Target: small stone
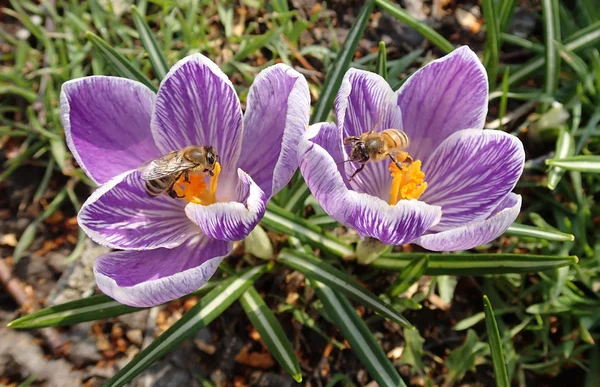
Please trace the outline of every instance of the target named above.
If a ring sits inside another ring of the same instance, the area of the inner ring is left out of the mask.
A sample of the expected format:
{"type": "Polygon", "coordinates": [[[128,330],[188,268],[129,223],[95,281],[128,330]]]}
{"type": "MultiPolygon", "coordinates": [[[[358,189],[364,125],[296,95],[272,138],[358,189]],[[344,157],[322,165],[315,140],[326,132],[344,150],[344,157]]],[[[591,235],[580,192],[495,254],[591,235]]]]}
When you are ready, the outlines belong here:
{"type": "Polygon", "coordinates": [[[137,345],[141,345],[143,341],[143,334],[141,330],[139,329],[132,329],[127,331],[126,336],[131,343],[137,345]]]}

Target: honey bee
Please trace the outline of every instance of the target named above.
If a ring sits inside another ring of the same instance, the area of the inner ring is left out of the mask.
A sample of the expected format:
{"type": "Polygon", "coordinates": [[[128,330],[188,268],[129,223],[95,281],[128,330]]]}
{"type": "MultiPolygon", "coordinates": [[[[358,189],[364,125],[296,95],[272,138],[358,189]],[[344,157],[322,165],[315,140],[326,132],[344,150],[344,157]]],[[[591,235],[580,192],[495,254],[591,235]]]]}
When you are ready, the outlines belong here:
{"type": "Polygon", "coordinates": [[[389,157],[396,165],[402,171],[402,161],[412,162],[412,158],[404,150],[409,146],[409,137],[404,131],[397,129],[386,129],[380,132],[369,131],[359,136],[352,136],[344,139],[344,144],[353,146],[348,161],[361,162],[361,166],[351,175],[349,181],[351,181],[355,175],[363,170],[367,162],[372,161],[379,161],[389,157]],[[401,163],[397,160],[396,155],[401,155],[401,163]]]}
{"type": "Polygon", "coordinates": [[[184,196],[179,196],[173,188],[178,179],[183,175],[185,182],[189,183],[189,173],[199,171],[214,175],[213,170],[219,158],[212,146],[190,146],[180,150],[174,151],[150,161],[137,168],[141,171],[141,177],[145,182],[146,191],[152,198],[166,192],[173,198],[179,198],[184,196]]]}

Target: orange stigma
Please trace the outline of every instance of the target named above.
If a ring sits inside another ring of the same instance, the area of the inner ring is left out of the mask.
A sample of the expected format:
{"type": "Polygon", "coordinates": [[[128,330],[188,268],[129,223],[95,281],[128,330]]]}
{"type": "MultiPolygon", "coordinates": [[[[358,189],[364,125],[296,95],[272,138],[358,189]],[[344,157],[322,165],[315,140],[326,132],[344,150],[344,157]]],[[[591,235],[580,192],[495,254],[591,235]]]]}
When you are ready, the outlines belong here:
{"type": "Polygon", "coordinates": [[[409,200],[414,199],[419,199],[427,187],[427,183],[424,182],[425,174],[421,170],[421,160],[417,160],[411,163],[405,161],[401,161],[402,169],[401,171],[394,162],[391,163],[389,169],[391,173],[392,181],[390,192],[390,197],[389,204],[394,205],[398,203],[398,201],[405,199],[409,200]]]}
{"type": "Polygon", "coordinates": [[[174,191],[184,200],[188,202],[204,205],[209,205],[216,202],[216,192],[218,179],[221,169],[220,164],[216,163],[213,172],[213,177],[206,173],[207,174],[201,174],[189,173],[189,183],[185,181],[185,176],[183,173],[173,187],[174,191]],[[208,183],[205,181],[208,176],[208,183]]]}

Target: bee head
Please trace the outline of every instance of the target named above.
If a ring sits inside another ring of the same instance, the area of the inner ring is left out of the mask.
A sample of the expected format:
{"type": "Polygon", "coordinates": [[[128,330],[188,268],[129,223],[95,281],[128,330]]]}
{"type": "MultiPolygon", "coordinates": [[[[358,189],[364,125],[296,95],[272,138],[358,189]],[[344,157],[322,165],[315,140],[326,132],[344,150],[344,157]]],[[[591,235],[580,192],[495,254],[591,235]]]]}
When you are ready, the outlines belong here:
{"type": "Polygon", "coordinates": [[[362,141],[359,141],[355,142],[352,148],[349,159],[356,162],[362,163],[366,163],[369,159],[369,155],[366,148],[365,143],[362,141]]]}
{"type": "Polygon", "coordinates": [[[215,166],[215,165],[219,160],[219,158],[214,149],[212,146],[205,146],[204,149],[206,157],[206,161],[207,167],[209,170],[213,170],[215,166]]]}

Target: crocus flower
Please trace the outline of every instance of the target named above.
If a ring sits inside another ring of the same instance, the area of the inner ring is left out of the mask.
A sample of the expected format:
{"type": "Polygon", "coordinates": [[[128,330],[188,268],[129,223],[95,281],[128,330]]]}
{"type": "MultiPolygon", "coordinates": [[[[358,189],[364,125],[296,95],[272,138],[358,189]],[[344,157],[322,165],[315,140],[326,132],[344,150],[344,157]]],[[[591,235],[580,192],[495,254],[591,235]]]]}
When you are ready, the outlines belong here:
{"type": "Polygon", "coordinates": [[[166,76],[156,94],[140,83],[123,78],[96,76],[73,80],[62,85],[61,112],[67,143],[78,164],[99,187],[84,204],[78,216],[79,224],[91,239],[102,245],[122,250],[105,255],[95,260],[94,271],[98,286],[104,293],[125,304],[136,306],[152,306],[186,295],[203,285],[215,272],[220,262],[232,249],[233,242],[245,238],[261,219],[268,199],[288,183],[297,166],[296,154],[298,142],[308,123],[310,99],[307,83],[303,76],[288,66],[280,64],[265,69],[257,76],[249,91],[244,117],[233,84],[214,63],[202,55],[196,54],[179,61],[166,76]],[[163,155],[192,145],[214,147],[220,161],[213,174],[192,172],[188,183],[180,179],[174,188],[180,199],[164,194],[154,197],[148,195],[139,167],[163,155]]]}
{"type": "Polygon", "coordinates": [[[523,170],[524,154],[522,143],[516,137],[500,131],[483,130],[488,104],[488,85],[486,72],[475,54],[467,47],[461,47],[450,54],[425,66],[408,79],[400,90],[394,93],[384,79],[373,73],[352,69],[347,72],[337,96],[335,107],[337,123],[319,123],[311,126],[300,141],[298,153],[300,169],[310,190],[326,212],[337,221],[357,230],[361,236],[374,238],[386,244],[397,245],[412,242],[430,250],[445,251],[469,249],[492,240],[502,234],[517,217],[521,206],[521,197],[511,192],[523,170]],[[367,162],[366,167],[349,182],[350,177],[360,164],[348,161],[350,148],[342,142],[347,137],[360,135],[371,130],[380,131],[388,128],[401,129],[409,136],[410,144],[406,150],[414,162],[401,162],[402,171],[389,160],[367,162]]]}

